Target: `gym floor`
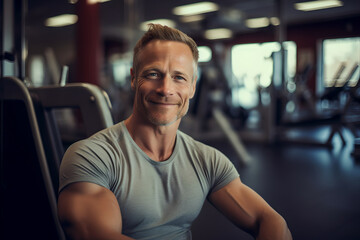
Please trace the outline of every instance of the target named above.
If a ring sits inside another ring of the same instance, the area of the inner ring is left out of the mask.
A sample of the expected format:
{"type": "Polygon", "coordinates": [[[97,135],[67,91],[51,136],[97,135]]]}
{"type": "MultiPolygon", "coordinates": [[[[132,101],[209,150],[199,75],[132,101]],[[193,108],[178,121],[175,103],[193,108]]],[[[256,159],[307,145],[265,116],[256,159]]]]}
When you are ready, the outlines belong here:
{"type": "MultiPolygon", "coordinates": [[[[227,155],[234,163],[240,174],[242,181],[257,192],[276,210],[286,219],[294,239],[301,240],[319,239],[334,240],[347,239],[345,240],[360,239],[360,162],[355,160],[351,153],[353,149],[353,137],[349,131],[345,131],[345,137],[347,144],[343,147],[338,136],[333,139],[333,148],[329,148],[318,146],[291,144],[285,142],[270,144],[248,143],[243,139],[247,150],[253,159],[246,167],[241,167],[238,163],[238,158],[231,146],[225,138],[209,140],[204,142],[217,148],[227,155]]],[[[249,235],[238,229],[233,225],[208,203],[205,203],[202,211],[193,226],[193,239],[198,240],[206,239],[211,240],[254,239],[249,235]]],[[[316,131],[312,132],[314,138],[323,135],[324,128],[320,134],[316,131]]]]}

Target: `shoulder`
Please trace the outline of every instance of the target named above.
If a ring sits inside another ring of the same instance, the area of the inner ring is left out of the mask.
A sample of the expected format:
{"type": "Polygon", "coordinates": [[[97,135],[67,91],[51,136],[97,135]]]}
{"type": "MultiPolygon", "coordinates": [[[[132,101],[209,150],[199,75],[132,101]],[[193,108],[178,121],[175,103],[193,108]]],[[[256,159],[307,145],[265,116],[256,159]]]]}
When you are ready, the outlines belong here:
{"type": "Polygon", "coordinates": [[[96,153],[107,152],[111,155],[118,151],[119,142],[123,135],[121,123],[119,123],[112,126],[102,130],[87,138],[74,143],[68,148],[67,152],[86,153],[92,153],[90,152],[96,153]]]}
{"type": "Polygon", "coordinates": [[[60,167],[60,175],[64,174],[68,175],[76,173],[85,175],[90,173],[99,172],[103,173],[108,171],[113,165],[113,161],[116,155],[111,146],[105,142],[93,139],[84,139],[73,144],[68,148],[63,157],[60,167]]]}
{"type": "Polygon", "coordinates": [[[180,147],[185,149],[187,151],[191,152],[191,153],[196,155],[199,157],[204,158],[209,160],[214,159],[227,159],[227,157],[221,152],[217,149],[213,147],[196,140],[190,136],[178,130],[177,137],[180,147]]]}
{"type": "Polygon", "coordinates": [[[103,130],[86,139],[73,143],[66,151],[63,157],[60,167],[60,178],[61,188],[71,182],[80,181],[84,181],[97,183],[97,184],[108,188],[113,181],[114,177],[120,166],[123,155],[118,143],[117,125],[103,130]]]}
{"type": "Polygon", "coordinates": [[[69,161],[74,162],[78,161],[95,162],[99,164],[103,163],[104,164],[115,159],[118,159],[121,154],[121,150],[119,147],[119,138],[121,138],[121,127],[120,123],[119,123],[96,133],[90,137],[79,141],[74,143],[67,149],[63,158],[63,161],[69,161]]]}
{"type": "Polygon", "coordinates": [[[184,133],[179,131],[178,133],[179,145],[179,151],[182,156],[187,156],[193,164],[209,174],[212,175],[211,173],[220,172],[226,169],[230,169],[234,167],[232,163],[227,156],[217,149],[211,146],[205,144],[192,138],[192,137],[184,133]]]}
{"type": "Polygon", "coordinates": [[[210,187],[210,192],[215,191],[221,188],[239,176],[238,172],[231,161],[221,152],[213,147],[212,147],[193,139],[193,138],[179,131],[178,134],[178,138],[181,146],[179,146],[182,156],[189,156],[191,162],[196,170],[208,182],[210,187]]]}
{"type": "Polygon", "coordinates": [[[124,129],[123,122],[121,122],[114,125],[100,131],[89,137],[87,140],[92,140],[96,141],[97,140],[102,142],[113,143],[118,141],[119,139],[120,138],[124,136],[124,129]]]}

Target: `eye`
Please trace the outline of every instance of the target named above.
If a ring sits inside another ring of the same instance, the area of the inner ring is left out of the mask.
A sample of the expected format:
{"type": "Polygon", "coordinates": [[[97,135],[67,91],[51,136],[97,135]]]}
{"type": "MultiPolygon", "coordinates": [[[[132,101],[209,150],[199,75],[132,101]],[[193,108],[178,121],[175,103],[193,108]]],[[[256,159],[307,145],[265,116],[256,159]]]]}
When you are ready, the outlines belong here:
{"type": "Polygon", "coordinates": [[[159,76],[159,73],[155,72],[150,72],[146,74],[145,77],[149,79],[155,79],[159,78],[160,74],[159,76]]]}
{"type": "Polygon", "coordinates": [[[176,75],[174,78],[177,80],[182,80],[186,81],[186,80],[183,76],[179,75],[176,75]]]}

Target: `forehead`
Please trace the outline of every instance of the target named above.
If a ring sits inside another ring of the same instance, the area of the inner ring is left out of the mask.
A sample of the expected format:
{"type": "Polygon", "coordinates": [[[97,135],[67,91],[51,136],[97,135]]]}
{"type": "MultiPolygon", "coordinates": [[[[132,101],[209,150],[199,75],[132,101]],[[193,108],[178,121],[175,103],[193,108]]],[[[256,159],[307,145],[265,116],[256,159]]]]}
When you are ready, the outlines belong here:
{"type": "Polygon", "coordinates": [[[161,63],[167,62],[175,64],[190,65],[194,68],[195,66],[195,62],[190,48],[187,44],[180,42],[175,41],[157,40],[152,40],[142,49],[138,56],[140,67],[142,67],[148,64],[157,62],[161,63]]]}

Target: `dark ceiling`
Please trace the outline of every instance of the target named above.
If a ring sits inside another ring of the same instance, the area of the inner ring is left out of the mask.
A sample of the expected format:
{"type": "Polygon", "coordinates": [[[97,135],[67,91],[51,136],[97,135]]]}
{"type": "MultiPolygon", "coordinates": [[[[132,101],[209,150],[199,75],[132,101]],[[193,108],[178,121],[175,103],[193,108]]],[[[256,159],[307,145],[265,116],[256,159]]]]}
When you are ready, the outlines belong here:
{"type": "MultiPolygon", "coordinates": [[[[203,30],[211,28],[225,27],[234,30],[236,33],[250,31],[244,25],[244,20],[248,18],[265,17],[272,17],[277,16],[281,5],[285,24],[289,25],[294,24],[328,20],[354,15],[360,15],[360,0],[342,0],[345,6],[325,10],[321,10],[309,12],[303,12],[294,9],[293,4],[297,2],[302,2],[305,0],[217,0],[213,1],[220,5],[220,10],[216,12],[206,14],[206,18],[202,22],[184,24],[180,22],[178,17],[172,14],[172,9],[177,6],[200,1],[187,0],[113,0],[100,4],[100,16],[101,28],[104,35],[114,35],[121,34],[122,30],[130,27],[136,29],[140,22],[150,20],[161,18],[171,19],[176,21],[177,27],[191,35],[195,35],[202,34],[203,30]]],[[[74,4],[70,4],[67,0],[28,0],[27,27],[34,30],[40,31],[46,18],[66,13],[76,13],[76,9],[74,4]]]]}
{"type": "MultiPolygon", "coordinates": [[[[111,1],[100,4],[99,8],[101,31],[101,36],[103,40],[113,42],[117,45],[122,45],[125,52],[132,49],[133,46],[142,33],[139,29],[139,24],[144,21],[162,18],[173,19],[176,23],[178,28],[193,37],[197,42],[201,41],[203,34],[206,29],[217,28],[229,28],[233,30],[234,35],[257,31],[259,29],[249,29],[244,25],[244,21],[249,18],[266,17],[273,17],[278,15],[279,9],[283,9],[282,12],[284,26],[289,25],[308,24],[356,16],[360,16],[360,0],[342,0],[345,6],[330,9],[308,12],[298,11],[294,9],[293,4],[305,0],[217,0],[213,1],[220,5],[220,10],[216,12],[205,14],[205,19],[200,22],[194,23],[182,23],[177,16],[171,14],[174,7],[200,1],[188,0],[111,0],[111,1]]],[[[29,55],[34,54],[43,54],[47,48],[53,49],[60,65],[73,61],[75,52],[76,25],[56,28],[44,27],[45,19],[62,14],[71,13],[76,14],[76,5],[69,3],[69,0],[28,0],[26,23],[26,37],[29,55]]]]}

